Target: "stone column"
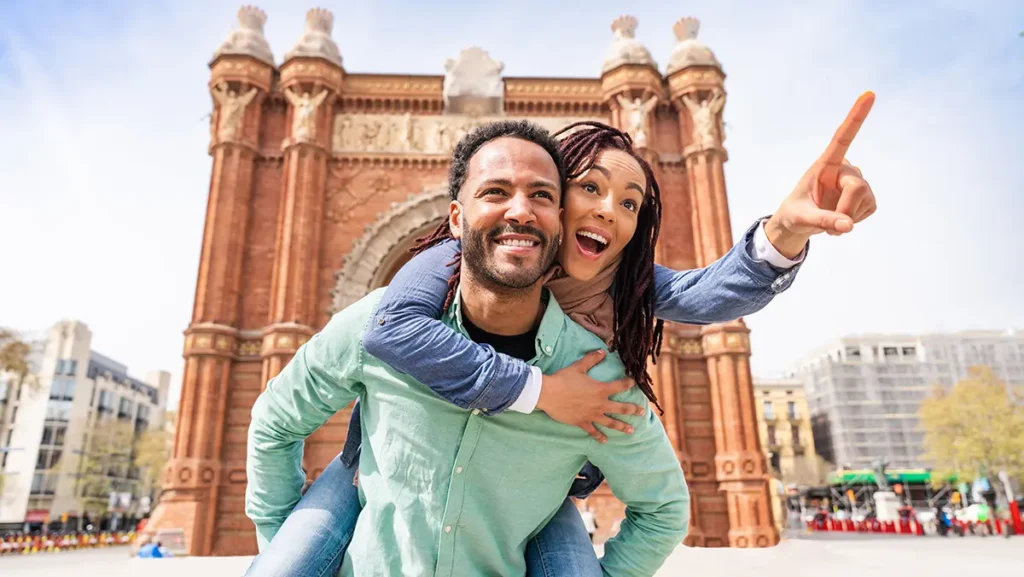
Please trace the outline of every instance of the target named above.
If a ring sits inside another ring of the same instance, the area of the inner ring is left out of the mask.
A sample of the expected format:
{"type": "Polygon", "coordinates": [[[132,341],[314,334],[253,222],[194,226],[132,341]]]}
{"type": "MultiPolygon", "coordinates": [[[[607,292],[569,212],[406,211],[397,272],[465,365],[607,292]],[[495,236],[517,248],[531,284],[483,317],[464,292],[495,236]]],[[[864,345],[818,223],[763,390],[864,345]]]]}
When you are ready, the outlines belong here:
{"type": "Polygon", "coordinates": [[[243,253],[253,184],[254,161],[259,152],[259,129],[263,102],[270,89],[275,67],[262,31],[266,16],[257,8],[243,7],[239,12],[239,26],[215,54],[211,67],[210,89],[214,100],[210,149],[213,165],[192,321],[185,333],[185,367],[174,448],[166,471],[164,493],[145,531],[151,536],[161,530],[183,531],[185,549],[191,555],[211,555],[215,531],[219,481],[222,474],[221,451],[229,375],[237,341],[243,253]]]}
{"type": "MultiPolygon", "coordinates": [[[[268,324],[264,329],[261,354],[263,361],[262,381],[264,385],[277,375],[294,354],[316,331],[320,262],[324,201],[335,100],[341,89],[344,71],[337,47],[330,37],[334,19],[329,11],[315,8],[307,13],[305,30],[294,48],[286,54],[281,70],[281,88],[288,103],[288,135],[283,142],[284,174],[279,209],[268,324]]],[[[307,453],[319,444],[312,437],[307,445],[307,453]]],[[[313,478],[319,471],[306,465],[307,472],[313,478]]],[[[335,455],[342,444],[333,443],[330,449],[335,455]]],[[[311,462],[318,467],[323,459],[312,458],[311,462]]]]}
{"type": "MultiPolygon", "coordinates": [[[[726,494],[729,518],[729,545],[737,547],[765,547],[775,545],[780,538],[773,522],[768,488],[766,462],[759,443],[749,360],[750,352],[748,330],[741,319],[730,323],[705,327],[701,330],[703,350],[707,361],[714,415],[716,452],[715,467],[719,489],[726,494]]],[[[667,78],[673,105],[679,116],[680,134],[694,210],[693,230],[698,266],[706,266],[724,255],[733,244],[724,178],[724,163],[727,159],[721,115],[725,103],[724,74],[713,53],[696,39],[700,23],[693,18],[683,18],[674,27],[678,43],[670,59],[667,78]]]]}

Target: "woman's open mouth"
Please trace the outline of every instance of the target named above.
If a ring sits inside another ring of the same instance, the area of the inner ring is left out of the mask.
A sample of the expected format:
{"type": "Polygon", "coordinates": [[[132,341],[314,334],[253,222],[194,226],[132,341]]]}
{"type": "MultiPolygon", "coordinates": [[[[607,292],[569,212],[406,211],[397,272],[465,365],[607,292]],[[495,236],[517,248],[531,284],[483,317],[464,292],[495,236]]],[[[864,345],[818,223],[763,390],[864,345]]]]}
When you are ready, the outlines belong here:
{"type": "Polygon", "coordinates": [[[607,249],[609,242],[608,237],[594,231],[580,229],[575,234],[576,241],[580,251],[586,258],[596,259],[607,249]]]}

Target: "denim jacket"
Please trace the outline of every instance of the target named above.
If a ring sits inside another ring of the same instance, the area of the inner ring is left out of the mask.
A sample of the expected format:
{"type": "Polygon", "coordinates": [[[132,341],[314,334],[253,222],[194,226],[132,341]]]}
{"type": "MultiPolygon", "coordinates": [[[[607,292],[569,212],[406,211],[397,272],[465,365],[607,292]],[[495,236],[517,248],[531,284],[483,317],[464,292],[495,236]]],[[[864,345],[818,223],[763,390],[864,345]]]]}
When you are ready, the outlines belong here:
{"type": "MultiPolygon", "coordinates": [[[[440,397],[464,409],[486,409],[488,414],[497,414],[512,404],[521,394],[529,375],[529,367],[525,362],[497,352],[491,346],[472,342],[443,325],[440,319],[450,276],[449,266],[454,262],[460,249],[457,241],[449,241],[417,255],[395,275],[364,338],[364,349],[387,364],[427,385],[440,397]]],[[[758,311],[791,285],[802,263],[784,271],[754,257],[752,236],[760,224],[760,218],[726,255],[705,268],[677,272],[657,264],[655,271],[655,315],[662,320],[697,325],[731,321],[758,311]]],[[[599,485],[604,476],[588,462],[569,494],[583,499],[599,485]]],[[[352,416],[342,459],[350,466],[358,454],[361,432],[357,409],[352,416]]]]}

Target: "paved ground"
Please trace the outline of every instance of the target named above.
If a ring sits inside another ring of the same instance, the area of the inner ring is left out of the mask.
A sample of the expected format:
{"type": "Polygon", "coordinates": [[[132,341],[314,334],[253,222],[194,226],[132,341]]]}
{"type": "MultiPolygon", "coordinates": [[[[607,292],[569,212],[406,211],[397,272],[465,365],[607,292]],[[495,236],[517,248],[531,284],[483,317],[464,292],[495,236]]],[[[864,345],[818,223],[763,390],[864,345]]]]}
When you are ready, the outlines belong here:
{"type": "MultiPolygon", "coordinates": [[[[861,577],[869,576],[932,577],[975,575],[1007,576],[1024,574],[1024,537],[1011,538],[973,537],[959,538],[838,535],[807,536],[794,535],[775,548],[746,550],[679,548],[660,571],[658,577],[692,576],[697,577],[861,577]]],[[[156,560],[129,559],[125,548],[0,558],[0,577],[138,577],[240,577],[249,564],[249,558],[191,558],[156,560]]]]}

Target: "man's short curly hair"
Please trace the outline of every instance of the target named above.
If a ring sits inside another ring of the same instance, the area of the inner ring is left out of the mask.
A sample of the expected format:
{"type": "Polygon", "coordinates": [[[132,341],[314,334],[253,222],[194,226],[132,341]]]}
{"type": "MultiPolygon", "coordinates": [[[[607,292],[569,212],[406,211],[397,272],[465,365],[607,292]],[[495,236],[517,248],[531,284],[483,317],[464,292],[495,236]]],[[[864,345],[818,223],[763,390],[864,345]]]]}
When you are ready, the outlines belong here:
{"type": "Polygon", "coordinates": [[[566,177],[565,169],[557,142],[546,129],[526,120],[502,120],[479,126],[458,142],[454,149],[449,169],[449,193],[451,200],[458,200],[458,195],[466,180],[471,159],[481,147],[493,140],[504,137],[518,138],[536,144],[541,147],[550,155],[558,170],[560,187],[564,188],[566,177]]]}

